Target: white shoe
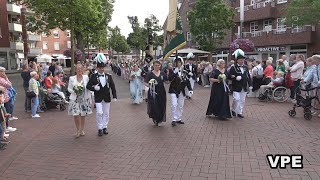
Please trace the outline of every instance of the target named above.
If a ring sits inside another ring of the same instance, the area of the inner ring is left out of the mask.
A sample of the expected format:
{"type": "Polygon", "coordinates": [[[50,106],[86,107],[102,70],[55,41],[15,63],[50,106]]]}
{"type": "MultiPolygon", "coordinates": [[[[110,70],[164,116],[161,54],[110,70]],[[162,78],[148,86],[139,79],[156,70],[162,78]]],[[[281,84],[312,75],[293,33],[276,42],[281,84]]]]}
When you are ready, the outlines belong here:
{"type": "Polygon", "coordinates": [[[203,87],[208,88],[211,87],[209,86],[211,85],[207,85],[203,87]]]}
{"type": "Polygon", "coordinates": [[[37,114],[33,116],[31,117],[33,118],[40,118],[40,116],[41,115],[37,114]]]}
{"type": "Polygon", "coordinates": [[[9,134],[4,134],[4,137],[8,138],[9,136],[9,134]]]}
{"type": "Polygon", "coordinates": [[[14,116],[10,118],[14,119],[12,120],[18,120],[18,118],[14,116]]]}
{"type": "Polygon", "coordinates": [[[10,127],[9,126],[6,130],[10,132],[13,132],[17,130],[17,128],[10,127]]]}

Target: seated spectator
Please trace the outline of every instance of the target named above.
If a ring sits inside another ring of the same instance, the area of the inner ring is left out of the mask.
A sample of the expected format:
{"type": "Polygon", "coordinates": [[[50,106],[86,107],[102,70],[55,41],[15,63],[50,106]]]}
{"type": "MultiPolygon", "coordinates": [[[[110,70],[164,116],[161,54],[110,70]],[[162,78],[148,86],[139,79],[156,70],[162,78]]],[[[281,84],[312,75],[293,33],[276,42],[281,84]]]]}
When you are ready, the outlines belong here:
{"type": "Polygon", "coordinates": [[[49,71],[48,70],[47,75],[45,79],[44,78],[45,86],[48,90],[51,89],[52,85],[52,81],[53,77],[51,71],[49,71]]]}
{"type": "Polygon", "coordinates": [[[55,94],[57,94],[63,99],[65,103],[70,103],[67,101],[66,100],[65,96],[63,92],[61,92],[61,87],[59,83],[57,78],[53,78],[51,92],[55,94]]]}
{"type": "Polygon", "coordinates": [[[263,85],[259,88],[261,88],[261,92],[264,93],[266,89],[271,88],[278,87],[276,86],[281,86],[283,84],[284,80],[284,72],[280,71],[278,71],[276,78],[277,79],[271,79],[271,82],[267,85],[263,85]]]}
{"type": "Polygon", "coordinates": [[[4,96],[4,92],[2,91],[0,91],[0,121],[1,125],[0,126],[0,150],[2,150],[6,149],[6,144],[10,142],[8,138],[6,137],[5,136],[6,119],[6,116],[8,116],[4,107],[4,100],[5,100],[4,96]]]}

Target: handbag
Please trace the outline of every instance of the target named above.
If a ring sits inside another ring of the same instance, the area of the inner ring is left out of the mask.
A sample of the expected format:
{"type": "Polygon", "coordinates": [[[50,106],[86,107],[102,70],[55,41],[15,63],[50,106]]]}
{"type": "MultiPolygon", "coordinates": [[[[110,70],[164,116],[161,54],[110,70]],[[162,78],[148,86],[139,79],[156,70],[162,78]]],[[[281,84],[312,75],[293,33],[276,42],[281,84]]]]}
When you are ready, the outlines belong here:
{"type": "Polygon", "coordinates": [[[35,95],[34,91],[27,91],[26,94],[27,97],[30,98],[36,97],[36,93],[35,95]]]}

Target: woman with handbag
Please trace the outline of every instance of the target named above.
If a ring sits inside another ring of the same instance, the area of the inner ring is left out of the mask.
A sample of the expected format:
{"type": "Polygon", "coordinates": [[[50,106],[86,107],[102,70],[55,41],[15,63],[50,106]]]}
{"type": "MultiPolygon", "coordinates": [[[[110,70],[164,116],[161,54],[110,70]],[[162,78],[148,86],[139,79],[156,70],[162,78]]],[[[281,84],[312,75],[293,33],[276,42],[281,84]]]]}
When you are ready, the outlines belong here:
{"type": "Polygon", "coordinates": [[[83,67],[81,64],[77,64],[76,69],[76,75],[69,78],[68,89],[69,92],[71,93],[70,98],[68,113],[68,115],[72,115],[74,118],[74,120],[77,130],[75,137],[78,138],[85,135],[84,129],[85,121],[85,117],[90,114],[92,113],[92,103],[91,98],[92,96],[89,90],[86,89],[87,83],[89,82],[89,78],[87,75],[83,75],[83,67]]]}
{"type": "Polygon", "coordinates": [[[32,108],[32,118],[39,118],[40,116],[41,115],[37,114],[36,115],[39,103],[39,88],[37,80],[38,80],[39,76],[37,73],[37,72],[34,71],[30,73],[31,79],[29,81],[29,89],[27,93],[27,96],[30,98],[32,98],[33,105],[32,108]]]}

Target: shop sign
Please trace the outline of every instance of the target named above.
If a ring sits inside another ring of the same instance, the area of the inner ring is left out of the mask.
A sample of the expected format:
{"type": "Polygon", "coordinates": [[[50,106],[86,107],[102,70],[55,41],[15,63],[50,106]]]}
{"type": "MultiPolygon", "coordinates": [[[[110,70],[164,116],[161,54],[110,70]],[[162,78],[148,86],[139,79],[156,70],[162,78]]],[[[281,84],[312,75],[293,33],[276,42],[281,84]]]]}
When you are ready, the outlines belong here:
{"type": "Polygon", "coordinates": [[[256,48],[256,51],[261,52],[265,52],[280,51],[284,51],[285,49],[285,47],[262,47],[260,48],[256,48]]]}

